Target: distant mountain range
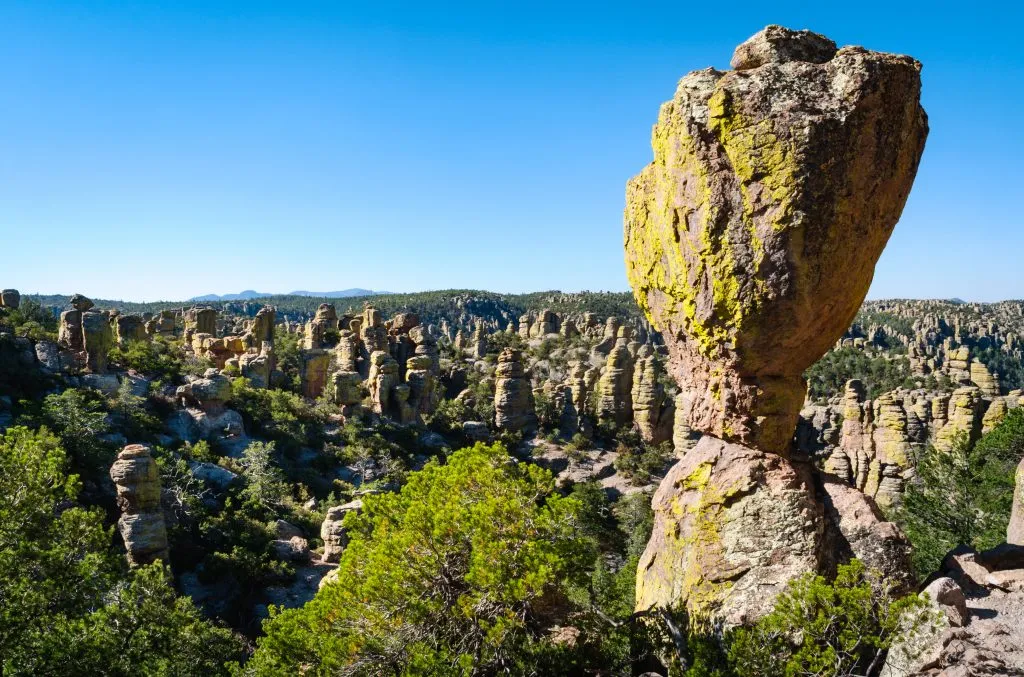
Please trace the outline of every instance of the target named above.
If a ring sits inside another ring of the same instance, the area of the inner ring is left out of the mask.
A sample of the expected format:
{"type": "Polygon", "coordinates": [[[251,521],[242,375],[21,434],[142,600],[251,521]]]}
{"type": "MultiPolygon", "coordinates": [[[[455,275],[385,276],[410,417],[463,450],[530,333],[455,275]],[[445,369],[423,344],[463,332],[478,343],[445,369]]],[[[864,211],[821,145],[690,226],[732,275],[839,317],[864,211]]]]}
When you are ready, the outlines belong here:
{"type": "Polygon", "coordinates": [[[332,298],[341,298],[391,294],[391,292],[383,291],[376,291],[359,288],[351,288],[346,290],[323,292],[316,292],[301,290],[290,292],[287,294],[264,293],[251,290],[246,290],[238,293],[221,295],[211,294],[193,297],[189,301],[200,302],[248,300],[273,296],[298,296],[332,298]]]}

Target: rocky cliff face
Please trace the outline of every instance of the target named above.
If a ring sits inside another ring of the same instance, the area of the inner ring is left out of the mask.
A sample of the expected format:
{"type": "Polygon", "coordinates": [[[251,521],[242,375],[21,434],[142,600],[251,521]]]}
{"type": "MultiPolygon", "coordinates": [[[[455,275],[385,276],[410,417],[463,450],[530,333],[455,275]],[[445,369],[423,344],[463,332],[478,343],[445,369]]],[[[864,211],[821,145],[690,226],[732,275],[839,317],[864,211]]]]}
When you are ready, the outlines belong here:
{"type": "MultiPolygon", "coordinates": [[[[668,345],[671,371],[682,391],[677,401],[683,422],[707,435],[672,469],[655,495],[655,531],[637,571],[637,609],[683,606],[699,621],[733,624],[757,619],[794,575],[833,568],[837,552],[859,557],[905,551],[907,545],[897,530],[847,496],[838,501],[821,488],[807,464],[789,456],[806,387],[801,373],[842,337],[864,299],[877,261],[909,194],[928,130],[920,103],[920,64],[910,58],[851,47],[840,48],[823,36],[770,26],[736,49],[730,72],[697,71],[681,79],[673,100],[663,105],[653,132],[654,162],[628,184],[625,223],[626,268],[637,301],[668,345]]],[[[878,557],[897,577],[905,576],[905,557],[878,557]]],[[[896,453],[896,444],[883,434],[877,442],[896,453]]]]}

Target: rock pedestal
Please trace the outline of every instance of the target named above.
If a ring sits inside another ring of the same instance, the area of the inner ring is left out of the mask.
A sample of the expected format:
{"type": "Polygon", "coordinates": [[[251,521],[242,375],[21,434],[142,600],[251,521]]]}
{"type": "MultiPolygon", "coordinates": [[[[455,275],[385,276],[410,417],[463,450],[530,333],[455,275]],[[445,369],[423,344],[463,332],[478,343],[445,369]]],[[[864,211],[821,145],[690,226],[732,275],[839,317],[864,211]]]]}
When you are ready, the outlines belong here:
{"type": "Polygon", "coordinates": [[[617,427],[621,427],[631,422],[633,413],[632,391],[633,381],[633,360],[628,350],[626,338],[620,338],[613,349],[609,352],[604,370],[597,385],[598,398],[596,408],[596,415],[599,420],[613,423],[617,427]]]}
{"type": "Polygon", "coordinates": [[[693,618],[721,620],[731,625],[752,621],[770,610],[774,598],[791,579],[818,568],[818,545],[824,532],[822,506],[815,501],[809,468],[794,466],[783,457],[704,436],[670,471],[655,494],[652,505],[656,516],[653,534],[637,568],[636,609],[684,605],[693,618]]]}

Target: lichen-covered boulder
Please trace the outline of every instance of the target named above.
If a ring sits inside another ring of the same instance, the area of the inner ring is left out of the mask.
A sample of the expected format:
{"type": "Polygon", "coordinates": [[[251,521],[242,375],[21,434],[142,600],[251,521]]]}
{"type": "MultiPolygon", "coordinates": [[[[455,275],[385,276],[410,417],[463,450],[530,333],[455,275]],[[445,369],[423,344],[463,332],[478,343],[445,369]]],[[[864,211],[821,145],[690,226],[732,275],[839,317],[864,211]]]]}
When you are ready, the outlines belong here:
{"type": "Polygon", "coordinates": [[[637,568],[636,609],[640,612],[654,607],[685,608],[696,623],[724,623],[730,626],[753,621],[769,611],[773,601],[791,579],[819,567],[818,547],[824,527],[822,506],[815,501],[809,470],[779,456],[705,436],[672,468],[655,493],[652,505],[655,514],[654,531],[637,568]]]}
{"type": "Polygon", "coordinates": [[[801,374],[847,330],[869,288],[875,264],[902,211],[916,173],[927,133],[927,118],[920,104],[920,64],[912,58],[851,47],[838,49],[825,37],[771,26],[736,49],[736,71],[698,70],[681,79],[673,99],[662,106],[652,137],[655,160],[628,184],[625,217],[626,270],[639,306],[665,338],[670,354],[670,370],[687,394],[689,424],[704,432],[772,452],[784,452],[790,444],[806,389],[801,374]]]}

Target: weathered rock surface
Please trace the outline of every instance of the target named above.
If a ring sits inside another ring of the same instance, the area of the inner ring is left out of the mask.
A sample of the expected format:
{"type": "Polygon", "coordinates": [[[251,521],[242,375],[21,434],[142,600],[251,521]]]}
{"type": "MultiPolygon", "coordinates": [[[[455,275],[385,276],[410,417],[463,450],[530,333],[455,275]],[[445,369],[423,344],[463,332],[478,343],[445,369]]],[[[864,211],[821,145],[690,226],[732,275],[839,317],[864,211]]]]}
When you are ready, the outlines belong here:
{"type": "Polygon", "coordinates": [[[326,516],[321,526],[321,537],[324,542],[324,548],[322,558],[322,562],[337,563],[348,542],[347,534],[342,523],[345,515],[350,512],[360,512],[363,506],[362,501],[357,499],[346,504],[329,508],[326,516]]]}
{"type": "Polygon", "coordinates": [[[302,392],[303,396],[310,399],[315,399],[321,396],[326,389],[331,357],[330,353],[321,349],[313,349],[303,353],[300,377],[302,392]]]}
{"type": "Polygon", "coordinates": [[[681,80],[673,100],[663,105],[652,138],[655,161],[629,183],[625,218],[626,270],[639,305],[665,338],[671,356],[670,370],[688,395],[690,424],[703,432],[778,453],[788,449],[805,392],[802,372],[828,349],[848,328],[870,285],[874,267],[908,197],[927,134],[927,119],[920,105],[920,64],[908,57],[846,47],[832,53],[831,41],[816,35],[771,26],[737,49],[736,62],[744,71],[695,71],[681,80]]]}
{"type": "Polygon", "coordinates": [[[523,367],[521,351],[506,348],[499,354],[497,367],[495,373],[495,425],[499,430],[516,431],[529,429],[536,425],[536,417],[533,406],[533,398],[530,380],[523,367]]]}
{"type": "Polygon", "coordinates": [[[21,297],[19,291],[15,289],[3,289],[0,293],[0,307],[12,309],[19,309],[21,297]]]}
{"type": "Polygon", "coordinates": [[[948,555],[939,574],[923,591],[931,607],[926,622],[908,637],[891,648],[881,673],[882,677],[983,677],[1024,677],[1024,548],[1005,544],[981,553],[959,548],[948,555]]]}
{"type": "Polygon", "coordinates": [[[133,566],[147,564],[157,560],[167,560],[169,555],[166,528],[160,504],[161,491],[159,469],[147,446],[136,444],[124,447],[111,467],[110,474],[117,490],[117,503],[122,513],[117,525],[126,547],[128,560],[133,566]]]}
{"type": "Polygon", "coordinates": [[[668,398],[660,379],[662,372],[660,363],[649,346],[645,345],[634,367],[633,383],[631,396],[633,411],[633,421],[642,439],[649,444],[658,444],[672,438],[675,411],[672,401],[668,398]]]}
{"type": "Polygon", "coordinates": [[[87,367],[91,372],[100,374],[105,373],[108,365],[108,354],[113,345],[113,333],[108,314],[104,312],[94,311],[87,311],[81,315],[84,350],[87,356],[87,367]]]}
{"type": "Polygon", "coordinates": [[[618,338],[613,349],[609,352],[605,367],[597,384],[597,394],[596,415],[599,420],[612,422],[617,426],[623,426],[632,421],[633,411],[632,393],[633,385],[633,359],[627,347],[627,338],[618,338]]]}
{"type": "Polygon", "coordinates": [[[1015,481],[1015,488],[1012,506],[1011,516],[1007,531],[1007,543],[1015,545],[1024,546],[1024,460],[1023,458],[1016,470],[1015,481]]]}
{"type": "Polygon", "coordinates": [[[685,607],[693,617],[703,622],[720,620],[732,625],[754,620],[768,611],[775,597],[791,579],[818,568],[820,542],[824,527],[822,506],[815,501],[809,470],[795,466],[782,457],[705,436],[672,468],[653,497],[654,531],[638,566],[636,605],[637,611],[658,607],[685,607]]]}

